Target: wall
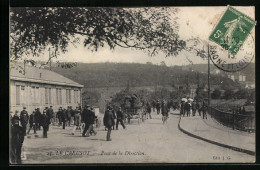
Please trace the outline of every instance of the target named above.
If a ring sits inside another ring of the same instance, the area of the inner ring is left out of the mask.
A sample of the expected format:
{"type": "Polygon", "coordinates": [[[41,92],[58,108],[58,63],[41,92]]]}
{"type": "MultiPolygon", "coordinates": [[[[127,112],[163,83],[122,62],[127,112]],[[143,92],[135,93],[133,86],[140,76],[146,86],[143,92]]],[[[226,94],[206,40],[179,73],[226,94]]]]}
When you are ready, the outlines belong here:
{"type": "Polygon", "coordinates": [[[45,84],[26,82],[11,80],[10,83],[10,110],[14,113],[16,109],[20,112],[22,110],[23,106],[26,106],[28,112],[30,115],[35,108],[40,108],[41,113],[45,107],[50,107],[48,106],[52,105],[55,112],[57,111],[59,107],[67,108],[67,106],[72,106],[73,110],[76,106],[81,105],[81,88],[76,87],[64,86],[45,84]],[[16,103],[16,87],[17,85],[22,86],[24,86],[24,90],[20,90],[20,103],[18,106],[16,103]],[[51,97],[50,102],[46,103],[45,96],[45,88],[51,88],[51,97]],[[61,88],[62,98],[62,103],[60,104],[57,103],[56,88],[61,88]],[[66,100],[66,89],[70,89],[71,91],[71,103],[67,103],[66,100]],[[39,95],[35,97],[34,96],[35,92],[34,94],[32,86],[37,87],[39,87],[39,95]],[[78,96],[78,101],[74,102],[74,90],[78,90],[79,92],[78,91],[79,98],[78,96]]]}

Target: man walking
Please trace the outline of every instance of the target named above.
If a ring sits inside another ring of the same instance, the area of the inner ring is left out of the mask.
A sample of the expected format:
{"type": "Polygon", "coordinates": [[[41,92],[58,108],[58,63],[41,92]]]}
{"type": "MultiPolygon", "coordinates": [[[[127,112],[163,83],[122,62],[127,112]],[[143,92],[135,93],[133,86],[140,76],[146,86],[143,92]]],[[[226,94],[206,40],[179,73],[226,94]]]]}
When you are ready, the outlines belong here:
{"type": "Polygon", "coordinates": [[[90,110],[90,106],[88,105],[86,105],[85,109],[84,109],[82,114],[83,121],[85,124],[84,130],[82,134],[83,137],[89,137],[90,132],[93,132],[96,136],[96,133],[93,128],[93,126],[95,119],[95,114],[94,112],[90,110]]]}
{"type": "Polygon", "coordinates": [[[22,147],[24,140],[24,130],[21,124],[21,123],[20,119],[18,115],[18,111],[15,111],[15,115],[12,117],[11,122],[11,163],[16,164],[21,164],[21,155],[22,147]]]}
{"type": "Polygon", "coordinates": [[[163,124],[167,123],[168,113],[168,109],[165,103],[165,101],[162,102],[161,110],[162,114],[162,118],[163,124]]]}
{"type": "Polygon", "coordinates": [[[151,106],[149,102],[147,102],[146,108],[147,118],[148,120],[148,115],[150,119],[152,119],[151,114],[151,106]]]}
{"type": "Polygon", "coordinates": [[[56,117],[58,120],[58,126],[61,126],[62,124],[62,107],[60,107],[56,115],[56,117]]]}
{"type": "Polygon", "coordinates": [[[161,107],[159,102],[158,99],[156,105],[157,115],[159,115],[160,111],[160,107],[161,107]]]}
{"type": "Polygon", "coordinates": [[[191,107],[190,100],[187,100],[189,101],[185,103],[185,111],[188,118],[190,115],[191,107]]]}
{"type": "Polygon", "coordinates": [[[207,112],[206,114],[207,107],[204,101],[203,100],[202,109],[203,115],[203,119],[207,119],[207,112]]]}
{"type": "Polygon", "coordinates": [[[108,129],[107,134],[107,141],[111,141],[112,139],[110,138],[112,127],[115,123],[114,121],[114,117],[112,111],[112,107],[108,106],[108,110],[105,111],[103,122],[106,128],[108,129]]]}
{"type": "Polygon", "coordinates": [[[61,114],[62,112],[61,117],[61,119],[63,127],[63,129],[65,129],[67,118],[66,110],[64,109],[62,109],[61,114]]]}
{"type": "Polygon", "coordinates": [[[66,111],[67,119],[67,125],[70,126],[71,122],[71,110],[69,106],[68,106],[66,111]]]}
{"type": "Polygon", "coordinates": [[[51,124],[54,125],[54,114],[52,106],[50,106],[50,107],[47,111],[47,115],[50,119],[51,124]]]}
{"type": "Polygon", "coordinates": [[[77,128],[79,128],[81,133],[81,128],[80,122],[81,124],[81,117],[80,112],[77,107],[76,110],[73,112],[75,113],[74,118],[75,116],[74,121],[74,126],[72,131],[72,135],[74,135],[77,128]]]}
{"type": "Polygon", "coordinates": [[[30,126],[27,133],[29,135],[31,129],[33,128],[34,132],[35,135],[36,133],[36,124],[35,111],[32,111],[34,112],[30,115],[29,120],[29,124],[30,126]]]}
{"type": "Polygon", "coordinates": [[[37,108],[36,110],[35,108],[35,112],[36,126],[36,130],[40,130],[40,125],[41,113],[39,108],[37,108]]]}
{"type": "Polygon", "coordinates": [[[23,131],[24,136],[26,136],[26,128],[28,123],[29,117],[27,110],[26,112],[26,107],[23,107],[23,109],[20,114],[20,119],[23,131]]]}
{"type": "Polygon", "coordinates": [[[193,101],[192,104],[191,108],[192,106],[192,116],[195,116],[196,112],[196,101],[193,101]]]}
{"type": "Polygon", "coordinates": [[[116,126],[116,130],[118,130],[118,127],[119,121],[120,123],[123,127],[125,130],[125,126],[123,122],[124,118],[124,115],[120,106],[119,109],[116,113],[117,117],[116,126]]]}
{"type": "Polygon", "coordinates": [[[47,138],[47,133],[49,126],[50,122],[48,116],[46,114],[46,110],[44,110],[42,115],[41,118],[41,123],[40,121],[42,128],[43,126],[43,138],[47,138]]]}

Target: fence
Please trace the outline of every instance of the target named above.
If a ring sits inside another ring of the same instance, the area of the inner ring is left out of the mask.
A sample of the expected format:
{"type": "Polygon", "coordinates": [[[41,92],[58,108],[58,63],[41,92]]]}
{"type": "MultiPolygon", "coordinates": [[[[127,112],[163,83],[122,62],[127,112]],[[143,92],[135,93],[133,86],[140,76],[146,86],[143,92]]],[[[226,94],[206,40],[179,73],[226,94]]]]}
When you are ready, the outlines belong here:
{"type": "Polygon", "coordinates": [[[211,107],[209,107],[208,113],[217,121],[225,126],[229,127],[243,131],[254,132],[255,130],[255,114],[239,114],[235,112],[231,113],[232,112],[224,112],[211,107]]]}

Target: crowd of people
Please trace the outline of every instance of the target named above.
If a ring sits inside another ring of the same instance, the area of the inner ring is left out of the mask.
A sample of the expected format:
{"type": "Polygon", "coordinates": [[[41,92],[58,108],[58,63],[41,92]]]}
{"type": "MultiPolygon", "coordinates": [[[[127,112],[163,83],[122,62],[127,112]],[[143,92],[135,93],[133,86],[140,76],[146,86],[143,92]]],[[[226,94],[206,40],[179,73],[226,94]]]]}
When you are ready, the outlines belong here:
{"type": "Polygon", "coordinates": [[[192,116],[195,116],[197,111],[198,111],[200,117],[202,111],[202,115],[203,119],[207,119],[207,106],[205,102],[203,101],[201,105],[201,103],[194,100],[194,101],[190,99],[186,100],[188,101],[183,100],[181,101],[180,108],[180,116],[181,114],[184,118],[185,114],[187,117],[191,116],[192,113],[192,116]]]}

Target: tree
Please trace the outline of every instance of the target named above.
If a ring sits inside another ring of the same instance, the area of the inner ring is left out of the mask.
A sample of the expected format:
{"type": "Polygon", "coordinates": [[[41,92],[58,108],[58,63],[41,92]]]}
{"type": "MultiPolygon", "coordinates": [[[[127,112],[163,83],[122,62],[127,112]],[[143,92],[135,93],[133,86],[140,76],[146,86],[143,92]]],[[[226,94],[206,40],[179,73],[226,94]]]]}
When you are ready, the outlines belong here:
{"type": "Polygon", "coordinates": [[[212,99],[219,99],[221,95],[221,91],[219,89],[215,89],[212,93],[211,95],[212,99]]]}
{"type": "Polygon", "coordinates": [[[233,95],[238,99],[247,99],[249,95],[248,96],[248,91],[245,89],[240,89],[233,95]]]}
{"type": "Polygon", "coordinates": [[[112,50],[117,46],[124,48],[132,48],[146,51],[152,56],[161,52],[168,56],[174,56],[184,49],[186,45],[185,41],[179,39],[178,32],[178,24],[172,14],[175,14],[179,11],[175,8],[94,8],[72,7],[38,7],[36,8],[10,8],[10,53],[11,59],[18,59],[25,55],[39,56],[47,48],[51,47],[55,48],[55,53],[54,57],[58,56],[60,52],[66,53],[69,43],[76,45],[80,42],[81,38],[84,38],[83,45],[92,51],[97,51],[100,47],[109,46],[112,50]],[[173,19],[173,22],[169,22],[173,19]]]}
{"type": "Polygon", "coordinates": [[[229,99],[233,99],[234,95],[234,91],[229,89],[227,90],[225,90],[224,94],[223,98],[224,96],[224,99],[228,100],[229,99]]]}

